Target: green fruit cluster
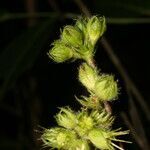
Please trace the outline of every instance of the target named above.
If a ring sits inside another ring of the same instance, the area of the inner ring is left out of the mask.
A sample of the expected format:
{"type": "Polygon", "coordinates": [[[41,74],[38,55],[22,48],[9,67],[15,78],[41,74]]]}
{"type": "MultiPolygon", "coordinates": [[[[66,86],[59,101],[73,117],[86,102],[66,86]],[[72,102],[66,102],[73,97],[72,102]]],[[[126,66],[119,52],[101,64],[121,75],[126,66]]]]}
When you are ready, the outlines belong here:
{"type": "Polygon", "coordinates": [[[103,17],[97,17],[95,16],[91,18],[84,18],[77,20],[76,24],[74,26],[68,25],[63,28],[65,29],[63,29],[59,40],[55,41],[52,45],[53,46],[51,50],[49,51],[48,55],[56,62],[61,63],[59,62],[64,62],[71,59],[74,60],[78,59],[82,59],[87,60],[93,57],[94,53],[94,47],[97,41],[103,34],[106,28],[105,22],[105,18],[103,17]]]}

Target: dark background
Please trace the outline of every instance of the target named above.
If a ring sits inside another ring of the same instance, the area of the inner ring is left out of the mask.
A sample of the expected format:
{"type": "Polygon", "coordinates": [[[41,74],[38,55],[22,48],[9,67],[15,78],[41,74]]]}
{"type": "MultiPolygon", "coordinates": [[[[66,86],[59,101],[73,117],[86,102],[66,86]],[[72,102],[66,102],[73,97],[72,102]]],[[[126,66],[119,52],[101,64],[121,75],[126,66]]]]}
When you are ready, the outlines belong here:
{"type": "MultiPolygon", "coordinates": [[[[76,110],[81,106],[75,100],[74,95],[79,96],[87,93],[86,91],[78,81],[77,76],[78,67],[81,61],[70,63],[57,64],[48,58],[47,53],[50,48],[50,44],[55,40],[59,38],[60,32],[60,28],[62,28],[67,24],[74,24],[74,20],[79,15],[83,14],[77,3],[77,0],[29,0],[6,0],[0,2],[0,119],[0,149],[5,150],[9,149],[14,150],[32,149],[40,150],[42,144],[39,139],[41,133],[35,131],[42,131],[41,127],[47,128],[55,125],[56,123],[53,117],[58,111],[58,107],[69,106],[76,110]]],[[[119,101],[111,102],[113,112],[116,116],[116,121],[114,127],[118,127],[122,126],[124,130],[130,128],[131,134],[124,139],[132,140],[133,144],[124,145],[125,149],[139,149],[148,150],[149,146],[150,130],[149,125],[150,118],[149,110],[145,114],[145,107],[136,99],[141,99],[149,108],[150,72],[149,66],[150,60],[149,52],[150,48],[150,0],[114,0],[116,1],[108,0],[103,1],[97,0],[84,0],[83,2],[93,15],[104,15],[107,20],[107,30],[104,35],[107,40],[128,74],[139,91],[136,93],[143,95],[143,99],[134,93],[130,88],[132,85],[124,80],[118,69],[113,63],[105,48],[101,44],[97,44],[97,51],[95,57],[98,66],[103,72],[115,74],[121,88],[121,93],[119,97],[119,101]]]]}

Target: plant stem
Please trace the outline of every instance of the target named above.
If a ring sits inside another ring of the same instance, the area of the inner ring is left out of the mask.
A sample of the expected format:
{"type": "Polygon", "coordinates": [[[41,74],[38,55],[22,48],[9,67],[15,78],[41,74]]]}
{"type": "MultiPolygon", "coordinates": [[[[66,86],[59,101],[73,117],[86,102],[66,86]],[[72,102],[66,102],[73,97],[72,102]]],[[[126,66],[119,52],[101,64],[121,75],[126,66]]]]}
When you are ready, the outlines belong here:
{"type": "MultiPolygon", "coordinates": [[[[104,101],[104,106],[106,111],[108,112],[106,113],[112,114],[112,110],[110,104],[106,101],[105,103],[104,101]]],[[[87,64],[93,68],[94,70],[96,67],[95,60],[92,58],[87,60],[87,64]]]]}

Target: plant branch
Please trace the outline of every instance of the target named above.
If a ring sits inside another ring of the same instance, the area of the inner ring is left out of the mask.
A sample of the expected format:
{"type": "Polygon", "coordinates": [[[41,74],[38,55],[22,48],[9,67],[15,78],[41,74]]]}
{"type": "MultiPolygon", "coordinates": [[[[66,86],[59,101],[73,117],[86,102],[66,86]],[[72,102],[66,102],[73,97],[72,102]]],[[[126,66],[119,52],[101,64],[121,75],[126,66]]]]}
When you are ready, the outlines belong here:
{"type": "MultiPolygon", "coordinates": [[[[105,103],[104,101],[104,106],[106,110],[109,114],[112,114],[112,110],[110,104],[106,101],[105,103]]],[[[87,63],[93,68],[95,69],[96,65],[95,64],[95,60],[94,59],[90,59],[87,63]]]]}
{"type": "Polygon", "coordinates": [[[132,96],[130,89],[129,91],[127,86],[126,89],[127,87],[127,91],[129,99],[129,109],[130,107],[129,112],[131,121],[136,133],[140,138],[141,139],[143,140],[140,140],[144,142],[142,142],[142,146],[145,150],[149,150],[150,149],[149,145],[144,129],[142,122],[142,121],[139,114],[137,109],[135,105],[133,95],[132,96]]]}
{"type": "MultiPolygon", "coordinates": [[[[147,117],[147,118],[150,122],[150,111],[147,104],[146,104],[144,99],[140,92],[137,88],[134,83],[129,76],[126,70],[117,56],[114,52],[114,51],[111,46],[110,44],[105,37],[103,37],[100,42],[101,42],[101,43],[104,48],[104,49],[107,53],[110,59],[117,69],[124,80],[127,86],[130,87],[131,92],[132,92],[141,106],[143,110],[143,111],[147,117]]],[[[74,0],[75,2],[84,14],[89,17],[91,16],[91,14],[85,4],[80,0],[74,0]]]]}
{"type": "Polygon", "coordinates": [[[141,148],[141,149],[145,149],[145,147],[143,147],[143,145],[142,141],[140,137],[135,131],[135,130],[132,125],[127,116],[126,113],[122,112],[121,115],[123,119],[125,122],[125,123],[130,130],[133,137],[137,143],[138,143],[141,148]]]}

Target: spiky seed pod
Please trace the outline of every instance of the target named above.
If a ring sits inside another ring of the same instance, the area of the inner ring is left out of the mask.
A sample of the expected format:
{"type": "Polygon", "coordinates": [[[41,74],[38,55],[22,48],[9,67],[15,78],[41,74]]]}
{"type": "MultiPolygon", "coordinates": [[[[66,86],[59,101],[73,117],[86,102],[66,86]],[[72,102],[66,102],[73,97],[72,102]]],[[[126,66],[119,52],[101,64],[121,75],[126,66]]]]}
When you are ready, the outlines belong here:
{"type": "Polygon", "coordinates": [[[90,116],[92,117],[94,121],[96,126],[99,127],[106,129],[109,129],[112,125],[114,121],[114,117],[107,113],[106,110],[102,109],[101,110],[99,109],[100,110],[95,110],[91,112],[90,116]]]}
{"type": "Polygon", "coordinates": [[[58,124],[59,125],[63,127],[68,129],[72,129],[76,126],[77,122],[77,118],[75,112],[74,112],[69,108],[61,108],[60,111],[56,116],[56,120],[58,124]]]}
{"type": "Polygon", "coordinates": [[[94,17],[90,18],[87,24],[87,31],[86,35],[87,34],[92,45],[96,45],[95,44],[97,41],[103,34],[106,29],[106,26],[105,17],[101,17],[93,16],[94,17]]]}
{"type": "Polygon", "coordinates": [[[41,138],[44,143],[44,146],[47,147],[55,148],[60,149],[69,149],[69,148],[77,138],[76,134],[75,133],[75,132],[61,128],[55,127],[57,128],[45,129],[43,135],[42,134],[41,138]]]}
{"type": "Polygon", "coordinates": [[[88,63],[83,63],[79,68],[79,80],[88,90],[93,91],[96,83],[98,79],[98,73],[97,69],[94,69],[87,64],[88,63]]]}
{"type": "Polygon", "coordinates": [[[81,31],[73,26],[67,25],[69,26],[65,26],[62,32],[61,39],[63,42],[71,46],[78,47],[82,45],[83,45],[83,36],[81,31]]]}
{"type": "Polygon", "coordinates": [[[78,115],[78,123],[76,127],[75,128],[76,133],[77,132],[79,136],[83,138],[83,137],[87,135],[90,129],[91,130],[93,128],[94,124],[93,119],[89,116],[88,116],[87,112],[79,112],[78,115]]]}
{"type": "Polygon", "coordinates": [[[110,75],[104,75],[100,76],[100,77],[95,84],[95,91],[94,89],[95,94],[99,97],[101,101],[108,101],[116,99],[118,96],[118,88],[117,83],[114,79],[114,76],[110,75]]]}
{"type": "Polygon", "coordinates": [[[48,54],[50,58],[52,58],[55,62],[60,63],[64,62],[72,58],[73,58],[73,50],[69,47],[63,43],[59,40],[58,40],[53,43],[53,47],[49,52],[48,54]]]}
{"type": "Polygon", "coordinates": [[[114,150],[116,148],[123,150],[120,147],[113,143],[113,141],[123,142],[130,143],[130,142],[122,140],[117,139],[116,137],[122,135],[128,134],[130,132],[126,131],[121,131],[113,130],[115,131],[104,130],[101,128],[97,128],[93,129],[89,132],[88,137],[88,138],[94,145],[96,147],[102,150],[114,150]]]}

